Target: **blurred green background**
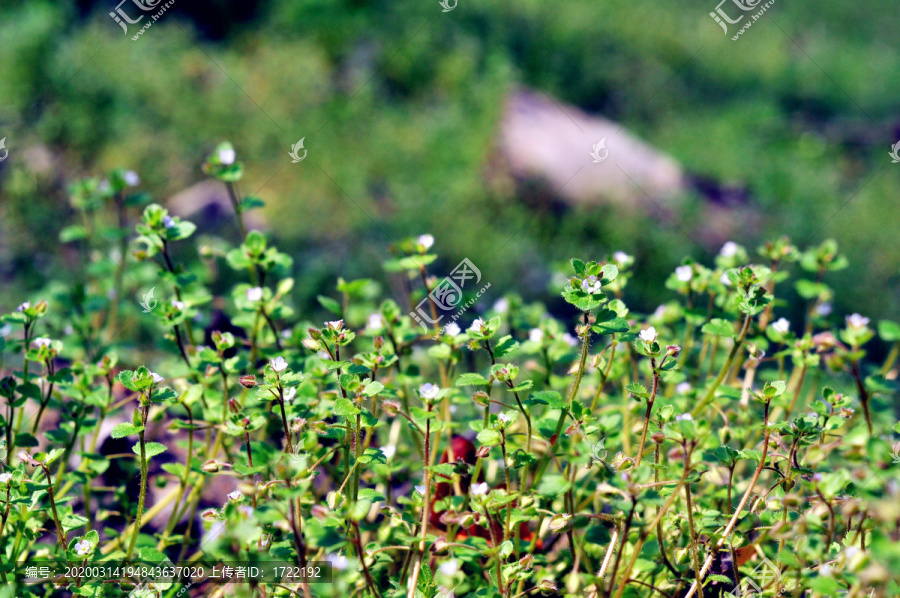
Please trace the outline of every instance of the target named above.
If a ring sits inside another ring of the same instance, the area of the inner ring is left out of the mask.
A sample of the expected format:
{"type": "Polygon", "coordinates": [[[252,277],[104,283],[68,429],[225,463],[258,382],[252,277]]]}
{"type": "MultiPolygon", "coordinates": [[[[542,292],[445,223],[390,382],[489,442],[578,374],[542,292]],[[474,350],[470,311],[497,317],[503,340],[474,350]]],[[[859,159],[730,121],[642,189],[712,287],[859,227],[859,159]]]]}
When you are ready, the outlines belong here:
{"type": "MultiPolygon", "coordinates": [[[[640,3],[617,1],[460,0],[455,10],[444,14],[437,0],[260,0],[256,1],[180,0],[136,42],[108,17],[116,1],[0,0],[0,130],[12,157],[0,166],[0,302],[8,308],[68,268],[53,243],[74,212],[66,200],[69,183],[122,166],[140,172],[143,187],[159,202],[204,179],[199,166],[218,141],[233,141],[247,172],[240,189],[267,202],[264,215],[281,248],[294,256],[301,304],[333,288],[335,277],[383,277],[380,266],[389,244],[408,236],[432,232],[442,259],[432,271],[441,275],[466,256],[478,265],[496,295],[513,288],[525,296],[540,296],[554,264],[569,257],[600,258],[618,249],[637,256],[637,274],[628,294],[646,310],[668,297],[662,282],[684,255],[708,259],[719,247],[692,241],[703,233],[706,196],[690,191],[673,218],[607,206],[560,207],[551,189],[527,189],[504,169],[496,148],[507,95],[524,86],[618,123],[679,162],[689,174],[744,190],[759,226],[735,225],[734,240],[755,248],[761,240],[784,234],[806,245],[835,237],[850,259],[852,269],[827,281],[837,286],[836,311],[896,318],[900,302],[899,200],[900,169],[887,154],[900,135],[900,57],[897,42],[898,13],[876,0],[780,0],[735,43],[709,17],[716,0],[640,3]],[[287,150],[303,136],[309,157],[291,165],[287,150]]],[[[234,229],[221,232],[235,241],[234,229]]]]}

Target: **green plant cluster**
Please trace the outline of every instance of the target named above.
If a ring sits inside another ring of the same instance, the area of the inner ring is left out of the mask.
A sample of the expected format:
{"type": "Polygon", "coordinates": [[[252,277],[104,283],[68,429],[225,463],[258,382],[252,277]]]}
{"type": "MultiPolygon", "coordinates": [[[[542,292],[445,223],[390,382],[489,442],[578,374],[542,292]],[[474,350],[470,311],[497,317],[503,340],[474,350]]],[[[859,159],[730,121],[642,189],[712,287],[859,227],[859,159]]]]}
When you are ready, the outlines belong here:
{"type": "MultiPolygon", "coordinates": [[[[442,273],[430,271],[435,239],[428,234],[396,244],[384,270],[404,282],[409,296],[387,299],[375,279],[337,280],[335,291],[318,299],[333,321],[309,322],[292,308],[292,259],[243,222],[243,215],[264,202],[236,191],[244,170],[231,144],[222,143],[202,168],[230,189],[236,222],[231,236],[197,238],[195,225],[148,201],[136,172],[120,170],[73,185],[70,198],[81,221],[64,229],[60,249],[77,254],[85,266],[4,314],[0,352],[3,439],[0,443],[0,573],[6,583],[0,596],[53,596],[53,583],[24,585],[10,567],[54,559],[75,563],[244,560],[331,561],[334,583],[257,584],[205,590],[215,596],[455,596],[729,597],[757,588],[759,596],[898,596],[900,491],[896,381],[900,326],[854,314],[839,321],[828,308],[846,261],[833,241],[801,250],[783,238],[758,248],[756,259],[740,245],[728,243],[710,266],[686,259],[664,282],[673,299],[648,315],[627,307],[634,259],[620,252],[600,261],[572,260],[558,289],[571,314],[556,316],[510,292],[489,305],[486,295],[458,320],[450,313],[428,330],[406,315],[436,288],[442,273]],[[803,322],[780,318],[782,288],[799,269],[797,288],[807,303],[803,322]],[[893,347],[882,364],[866,358],[876,336],[893,347]],[[113,454],[102,451],[105,438],[128,441],[132,450],[113,454]],[[228,271],[241,281],[222,287],[228,271]]],[[[111,596],[122,589],[96,580],[56,581],[72,596],[111,596]]],[[[140,595],[175,596],[185,588],[150,585],[140,595]]]]}

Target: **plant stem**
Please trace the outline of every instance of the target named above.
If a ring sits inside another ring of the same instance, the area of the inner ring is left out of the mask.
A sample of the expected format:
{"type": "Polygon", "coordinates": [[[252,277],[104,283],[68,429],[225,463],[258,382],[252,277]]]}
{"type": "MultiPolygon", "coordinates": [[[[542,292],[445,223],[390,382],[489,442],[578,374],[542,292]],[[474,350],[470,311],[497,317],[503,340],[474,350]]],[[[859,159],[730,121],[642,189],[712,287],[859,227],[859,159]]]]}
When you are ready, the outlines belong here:
{"type": "Polygon", "coordinates": [[[57,530],[58,542],[61,548],[65,551],[67,542],[66,534],[61,525],[56,506],[55,497],[51,475],[48,467],[41,463],[41,467],[45,474],[48,485],[47,491],[51,506],[53,517],[57,530]]]}
{"type": "MultiPolygon", "coordinates": [[[[138,509],[134,525],[134,529],[126,556],[126,561],[130,561],[132,557],[140,531],[146,495],[148,469],[146,455],[145,436],[145,432],[143,429],[139,434],[140,458],[140,469],[141,473],[140,490],[138,509]]],[[[148,406],[144,405],[141,410],[142,427],[146,427],[148,406]]]]}

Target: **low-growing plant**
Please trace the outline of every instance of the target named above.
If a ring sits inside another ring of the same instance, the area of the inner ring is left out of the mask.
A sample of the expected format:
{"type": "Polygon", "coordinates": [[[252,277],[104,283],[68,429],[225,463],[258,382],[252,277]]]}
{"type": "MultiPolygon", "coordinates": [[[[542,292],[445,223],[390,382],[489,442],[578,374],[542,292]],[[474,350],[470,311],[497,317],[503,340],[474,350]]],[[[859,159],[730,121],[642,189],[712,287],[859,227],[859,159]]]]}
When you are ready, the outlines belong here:
{"type": "Polygon", "coordinates": [[[728,243],[710,267],[687,259],[665,282],[674,299],[648,315],[629,310],[626,291],[636,260],[620,251],[599,262],[574,259],[553,292],[565,302],[557,315],[516,295],[479,296],[469,311],[441,312],[431,235],[397,243],[384,267],[406,292],[388,299],[376,280],[342,280],[318,299],[333,321],[307,321],[292,307],[292,261],[264,233],[246,228],[241,215],[263,203],[238,191],[243,169],[230,145],[221,144],[203,167],[228,187],[238,222],[234,232],[200,239],[195,224],[171,214],[140,191],[137,174],[122,170],[74,184],[71,199],[81,223],[64,229],[61,243],[84,264],[66,281],[55,282],[2,317],[0,396],[3,400],[0,487],[0,596],[184,596],[522,596],[560,594],[597,597],[898,596],[900,563],[900,444],[894,444],[900,326],[859,316],[832,317],[829,301],[847,263],[831,240],[802,251],[783,238],[760,247],[755,261],[743,247],[728,243]],[[330,582],[267,580],[221,585],[146,579],[63,573],[58,563],[80,566],[137,563],[217,564],[226,562],[323,564],[333,575],[330,582]],[[805,275],[793,284],[807,304],[802,321],[788,322],[778,295],[798,266],[805,275]],[[407,314],[424,300],[435,323],[429,330],[407,314]],[[878,336],[889,348],[882,364],[866,358],[878,336]],[[51,579],[25,570],[53,562],[51,579]]]}

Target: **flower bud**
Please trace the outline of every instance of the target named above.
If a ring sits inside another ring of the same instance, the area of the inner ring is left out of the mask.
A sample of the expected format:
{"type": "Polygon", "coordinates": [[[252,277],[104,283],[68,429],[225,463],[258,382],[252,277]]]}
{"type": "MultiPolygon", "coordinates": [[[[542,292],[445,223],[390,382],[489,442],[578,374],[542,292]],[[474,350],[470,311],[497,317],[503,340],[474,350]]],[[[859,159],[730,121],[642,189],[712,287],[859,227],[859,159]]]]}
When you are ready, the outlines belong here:
{"type": "Polygon", "coordinates": [[[217,510],[212,508],[208,508],[201,512],[201,518],[205,521],[210,521],[208,522],[214,521],[219,518],[219,514],[217,510]]]}
{"type": "Polygon", "coordinates": [[[383,401],[382,406],[386,414],[390,416],[394,416],[398,413],[400,406],[398,402],[392,401],[383,401]]]}
{"type": "Polygon", "coordinates": [[[472,396],[472,400],[478,405],[483,407],[489,405],[489,397],[487,393],[483,391],[476,391],[472,396]]]}
{"type": "Polygon", "coordinates": [[[674,358],[679,356],[681,349],[681,347],[676,345],[668,345],[666,349],[667,349],[667,353],[674,358]]]}
{"type": "Polygon", "coordinates": [[[257,383],[254,375],[244,375],[239,378],[240,384],[244,387],[250,389],[254,388],[257,383]]]}
{"type": "Polygon", "coordinates": [[[335,510],[342,502],[342,493],[338,491],[332,491],[327,494],[326,501],[328,505],[331,510],[335,510]]]}
{"type": "Polygon", "coordinates": [[[205,462],[201,467],[202,471],[209,473],[214,473],[220,471],[220,463],[213,459],[212,459],[205,462]]]}
{"type": "Polygon", "coordinates": [[[554,580],[547,578],[542,579],[539,585],[542,594],[549,594],[558,592],[558,587],[554,580]]]}
{"type": "Polygon", "coordinates": [[[549,523],[548,528],[551,532],[559,533],[567,529],[570,521],[572,519],[572,515],[568,514],[558,514],[553,516],[549,523]]]}
{"type": "Polygon", "coordinates": [[[376,350],[380,350],[383,346],[384,342],[384,340],[383,336],[379,335],[374,340],[374,347],[376,350]]]}
{"type": "Polygon", "coordinates": [[[476,453],[476,457],[479,458],[484,458],[488,456],[490,452],[490,447],[484,446],[479,447],[479,448],[476,453]]]}
{"type": "Polygon", "coordinates": [[[664,434],[661,432],[655,432],[655,433],[651,435],[651,440],[655,443],[660,445],[664,443],[666,438],[664,434]]]}
{"type": "Polygon", "coordinates": [[[526,570],[530,570],[532,568],[534,559],[533,555],[529,554],[519,560],[519,565],[526,570]]]}

